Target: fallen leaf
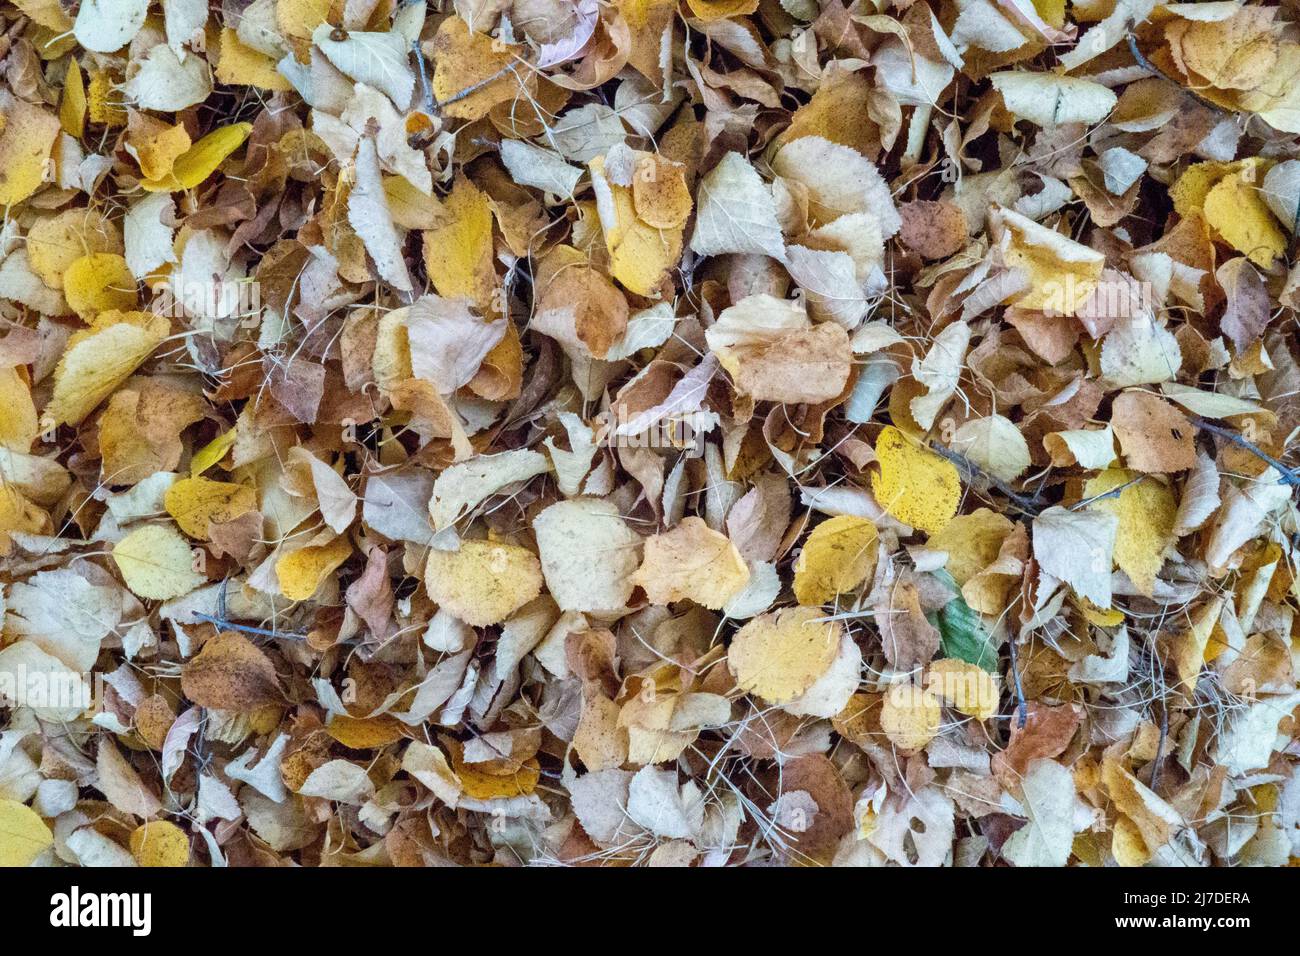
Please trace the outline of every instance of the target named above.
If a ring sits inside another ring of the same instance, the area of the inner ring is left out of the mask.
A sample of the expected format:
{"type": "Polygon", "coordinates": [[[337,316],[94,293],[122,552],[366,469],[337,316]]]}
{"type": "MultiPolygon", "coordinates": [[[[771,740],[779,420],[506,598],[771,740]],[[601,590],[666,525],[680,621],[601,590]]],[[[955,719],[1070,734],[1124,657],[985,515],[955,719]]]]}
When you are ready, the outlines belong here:
{"type": "Polygon", "coordinates": [[[686,599],[715,610],[720,609],[749,583],[750,572],[737,549],[726,536],[709,528],[701,518],[687,517],[673,529],[650,537],[645,541],[643,562],[631,580],[644,590],[654,604],[667,604],[686,599]]]}
{"type": "Polygon", "coordinates": [[[797,607],[762,615],[750,621],[736,633],[728,650],[728,666],[740,688],[775,704],[785,703],[806,692],[830,667],[839,648],[841,629],[837,622],[824,620],[821,611],[815,608],[797,607]]]}
{"type": "Polygon", "coordinates": [[[53,843],[53,836],[50,830],[35,812],[20,802],[8,799],[0,801],[0,865],[7,867],[27,867],[53,843]]]}
{"type": "Polygon", "coordinates": [[[201,540],[209,540],[211,524],[227,522],[253,510],[257,504],[255,491],[251,486],[196,477],[180,479],[168,488],[164,497],[165,508],[181,529],[191,537],[201,540]]]}
{"type": "Polygon", "coordinates": [[[794,592],[801,605],[820,605],[830,602],[838,595],[853,590],[871,577],[876,567],[878,534],[874,522],[861,518],[847,515],[832,518],[818,525],[804,544],[795,565],[794,592]]]}
{"type": "Polygon", "coordinates": [[[112,557],[128,588],[139,597],[154,600],[169,600],[188,593],[206,582],[206,576],[196,570],[197,561],[195,553],[190,546],[172,526],[163,524],[148,524],[133,531],[120,540],[112,549],[112,557]]]}
{"type": "Polygon", "coordinates": [[[463,541],[457,551],[430,550],[424,577],[429,597],[467,623],[481,627],[499,623],[537,596],[542,586],[542,566],[533,553],[519,546],[487,541],[463,541]]]}
{"type": "Polygon", "coordinates": [[[274,663],[255,645],[237,632],[223,631],[206,641],[198,654],[184,665],[181,674],[182,687],[187,698],[204,707],[248,713],[263,705],[274,703],[282,698],[274,663]]]}
{"type": "Polygon", "coordinates": [[[919,446],[896,428],[887,425],[877,439],[875,451],[881,470],[871,476],[872,490],[883,508],[898,520],[932,534],[939,533],[955,515],[961,491],[961,484],[956,467],[938,455],[919,446]]]}

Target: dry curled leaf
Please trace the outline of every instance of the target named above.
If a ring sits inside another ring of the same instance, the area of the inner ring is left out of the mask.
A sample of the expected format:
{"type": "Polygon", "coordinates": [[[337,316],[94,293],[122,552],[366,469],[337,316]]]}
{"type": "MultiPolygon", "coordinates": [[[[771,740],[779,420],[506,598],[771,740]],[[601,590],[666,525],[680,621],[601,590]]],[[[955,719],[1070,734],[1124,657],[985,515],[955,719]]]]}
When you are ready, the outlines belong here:
{"type": "Polygon", "coordinates": [[[802,0],[458,0],[451,5],[314,0],[0,1],[0,613],[0,863],[115,866],[780,865],[964,866],[1285,865],[1300,856],[1296,670],[1289,647],[1296,612],[1300,272],[1290,262],[1300,200],[1300,32],[1289,4],[925,0],[871,4],[802,0]]]}

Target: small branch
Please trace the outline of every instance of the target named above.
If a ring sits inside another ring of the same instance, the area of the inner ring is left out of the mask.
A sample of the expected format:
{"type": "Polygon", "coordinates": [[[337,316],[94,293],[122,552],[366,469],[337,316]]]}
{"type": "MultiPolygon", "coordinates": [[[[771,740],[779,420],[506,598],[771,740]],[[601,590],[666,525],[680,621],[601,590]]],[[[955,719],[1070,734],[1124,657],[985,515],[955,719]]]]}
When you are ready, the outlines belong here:
{"type": "Polygon", "coordinates": [[[1035,516],[1042,510],[1039,502],[1023,495],[1013,489],[1005,482],[989,474],[965,457],[938,444],[931,446],[933,451],[965,471],[968,479],[978,476],[1011,500],[1025,513],[1035,516]]]}
{"type": "Polygon", "coordinates": [[[426,113],[433,114],[436,110],[436,105],[434,101],[425,58],[419,40],[412,40],[412,47],[416,59],[426,113]]]}
{"type": "Polygon", "coordinates": [[[1281,481],[1293,487],[1300,487],[1300,475],[1233,430],[1220,426],[1198,416],[1191,416],[1191,420],[1198,428],[1219,436],[1248,451],[1277,470],[1281,481]]]}
{"type": "Polygon", "coordinates": [[[230,621],[218,616],[195,612],[191,615],[195,621],[209,623],[224,629],[229,629],[262,636],[277,638],[305,640],[308,636],[305,632],[281,631],[240,624],[230,621]]]}

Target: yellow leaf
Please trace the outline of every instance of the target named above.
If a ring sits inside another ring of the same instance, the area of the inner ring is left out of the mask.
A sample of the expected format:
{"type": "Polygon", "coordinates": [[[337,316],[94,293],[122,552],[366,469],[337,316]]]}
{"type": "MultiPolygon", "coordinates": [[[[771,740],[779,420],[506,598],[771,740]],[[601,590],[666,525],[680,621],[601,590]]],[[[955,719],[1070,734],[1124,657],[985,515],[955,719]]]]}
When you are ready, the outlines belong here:
{"type": "Polygon", "coordinates": [[[1243,168],[1246,163],[1227,163],[1212,161],[1207,161],[1190,165],[1170,188],[1169,196],[1177,213],[1183,217],[1202,212],[1207,197],[1211,189],[1224,177],[1243,168]]]}
{"type": "Polygon", "coordinates": [[[1220,618],[1225,602],[1223,598],[1216,597],[1192,611],[1189,625],[1163,639],[1165,657],[1176,680],[1175,687],[1188,693],[1195,689],[1204,663],[1212,658],[1207,654],[1211,637],[1220,618]]]}
{"type": "Polygon", "coordinates": [[[5,121],[0,132],[0,206],[11,205],[25,200],[37,191],[45,181],[47,161],[61,128],[58,118],[39,107],[17,98],[6,89],[0,91],[0,113],[5,121]]]}
{"type": "Polygon", "coordinates": [[[81,138],[84,132],[87,104],[85,85],[81,70],[75,59],[70,59],[61,97],[59,115],[62,128],[69,135],[77,139],[81,138]]]}
{"type": "Polygon", "coordinates": [[[430,598],[467,624],[478,628],[498,623],[539,595],[543,579],[540,562],[535,554],[521,546],[482,540],[463,541],[458,551],[430,550],[425,572],[425,584],[430,598]]]}
{"type": "Polygon", "coordinates": [[[54,374],[53,394],[42,415],[42,429],[50,429],[62,424],[78,424],[142,364],[167,335],[169,324],[167,317],[150,313],[109,311],[100,314],[89,328],[76,333],[71,337],[54,374]]]}
{"type": "Polygon", "coordinates": [[[1300,131],[1300,70],[1300,44],[1285,41],[1278,48],[1277,64],[1263,84],[1257,89],[1246,91],[1235,91],[1235,102],[1231,104],[1241,109],[1258,113],[1262,119],[1279,131],[1294,134],[1300,131]]]}
{"type": "Polygon", "coordinates": [[[481,800],[526,796],[534,791],[540,776],[540,764],[533,758],[525,762],[521,768],[514,773],[502,775],[495,775],[482,772],[471,765],[462,765],[457,771],[465,796],[481,800]]]}
{"type": "Polygon", "coordinates": [[[1075,594],[1071,599],[1074,604],[1088,622],[1098,627],[1116,627],[1124,621],[1125,617],[1124,612],[1118,609],[1101,609],[1090,601],[1075,594]]]}
{"type": "Polygon", "coordinates": [[[17,367],[0,368],[0,447],[27,454],[40,432],[35,408],[28,383],[17,367]]]}
{"type": "Polygon", "coordinates": [[[1033,0],[1033,5],[1036,11],[1042,19],[1054,28],[1061,29],[1065,22],[1065,0],[1033,0]]]}
{"type": "Polygon", "coordinates": [[[177,158],[170,173],[156,180],[141,182],[142,187],[149,191],[177,191],[195,188],[215,172],[222,162],[245,142],[252,130],[252,123],[236,123],[210,132],[177,158]]]}
{"type": "Polygon", "coordinates": [[[1111,852],[1120,867],[1144,867],[1150,860],[1153,854],[1147,847],[1138,826],[1128,817],[1121,814],[1117,817],[1112,833],[1111,852]]]}
{"type": "Polygon", "coordinates": [[[90,77],[87,93],[87,106],[90,122],[111,126],[121,126],[126,124],[128,116],[122,102],[122,94],[115,89],[115,81],[111,72],[105,69],[90,70],[90,77]]]}
{"type": "Polygon", "coordinates": [[[633,577],[633,582],[642,587],[652,604],[666,604],[685,599],[717,611],[747,586],[750,572],[738,550],[727,536],[711,529],[700,517],[690,516],[682,519],[676,527],[645,540],[643,563],[633,577]]]}
{"type": "Polygon", "coordinates": [[[801,605],[822,605],[840,594],[855,589],[874,573],[877,560],[877,529],[871,520],[848,515],[834,517],[817,525],[805,543],[795,564],[793,589],[797,599],[801,605]]]}
{"type": "Polygon", "coordinates": [[[58,0],[15,0],[15,6],[24,14],[37,24],[54,33],[61,33],[70,32],[73,28],[74,22],[62,8],[58,0]]]}
{"type": "Polygon", "coordinates": [[[837,71],[822,80],[809,102],[800,107],[792,116],[790,126],[779,135],[777,143],[782,146],[798,138],[813,136],[846,146],[866,155],[877,148],[879,132],[870,115],[870,103],[874,86],[864,72],[837,71]]]}
{"type": "Polygon", "coordinates": [[[24,804],[13,800],[0,800],[0,867],[27,867],[53,843],[53,835],[39,815],[24,804]]]}
{"type": "Polygon", "coordinates": [[[310,546],[288,553],[277,560],[275,568],[281,591],[289,600],[302,601],[311,598],[326,578],[350,556],[352,549],[346,537],[341,536],[324,545],[310,546]]]}
{"type": "Polygon", "coordinates": [[[477,765],[465,763],[463,759],[463,746],[457,741],[449,738],[446,742],[451,754],[452,769],[460,781],[465,796],[480,800],[526,796],[534,791],[540,778],[540,765],[536,758],[531,758],[518,764],[517,768],[509,769],[503,774],[491,774],[477,765]]]}
{"type": "Polygon", "coordinates": [[[1010,233],[1011,240],[1004,254],[1006,265],[1024,270],[1029,280],[1029,290],[1013,303],[1020,308],[1046,311],[1059,316],[1073,316],[1088,299],[1097,284],[1105,265],[1104,255],[1028,218],[1010,210],[999,210],[997,219],[1003,229],[1010,233]]]}
{"type": "Polygon", "coordinates": [[[660,58],[660,49],[665,30],[671,21],[675,19],[678,5],[674,0],[616,0],[616,6],[629,28],[631,47],[628,57],[628,64],[654,82],[659,83],[663,81],[663,69],[660,58]]]}
{"type": "Polygon", "coordinates": [[[986,508],[980,508],[970,514],[955,517],[938,533],[930,537],[927,547],[948,553],[946,568],[960,586],[991,565],[997,558],[1003,541],[1015,526],[1009,519],[986,508]]]}
{"type": "Polygon", "coordinates": [[[302,40],[308,40],[316,27],[325,22],[331,6],[331,0],[279,0],[275,4],[276,23],[282,33],[287,37],[302,40]]]}
{"type": "Polygon", "coordinates": [[[85,320],[89,320],[99,313],[114,310],[130,310],[137,307],[138,301],[136,281],[124,257],[115,253],[104,252],[81,257],[70,264],[64,275],[64,294],[70,308],[85,320]]]}
{"type": "Polygon", "coordinates": [[[961,493],[961,486],[957,469],[951,462],[916,444],[896,428],[887,425],[878,437],[875,450],[881,469],[871,477],[872,489],[881,507],[899,521],[932,534],[940,533],[956,513],[961,493]]]}
{"type": "Polygon", "coordinates": [[[8,554],[11,543],[11,532],[38,533],[48,530],[50,522],[49,516],[39,507],[25,497],[12,483],[0,482],[0,555],[8,554]]]}
{"type": "Polygon", "coordinates": [[[881,728],[892,743],[905,751],[916,751],[926,746],[938,733],[941,723],[941,709],[939,700],[930,690],[905,682],[892,684],[885,695],[880,716],[881,728]]]}
{"type": "Polygon", "coordinates": [[[1239,7],[1231,16],[1203,21],[1191,20],[1169,25],[1169,43],[1177,49],[1181,68],[1203,79],[1204,84],[1216,90],[1251,90],[1260,86],[1277,66],[1278,52],[1272,11],[1262,7],[1239,7]]]}
{"type": "MultiPolygon", "coordinates": [[[[437,227],[441,219],[442,203],[436,195],[426,195],[401,175],[384,175],[383,182],[385,197],[396,226],[407,229],[429,230],[437,227]]],[[[408,130],[414,118],[424,114],[412,114],[408,121],[408,130]]]]}
{"type": "MultiPolygon", "coordinates": [[[[484,117],[496,105],[520,94],[520,78],[508,72],[496,79],[491,79],[504,68],[517,61],[521,48],[501,43],[485,33],[470,29],[463,19],[454,15],[442,20],[434,40],[434,71],[432,90],[435,101],[442,103],[480,84],[484,84],[472,93],[447,104],[441,111],[443,116],[455,119],[475,120],[484,117]]],[[[528,73],[522,66],[518,71],[521,76],[528,73]]]]}
{"type": "Polygon", "coordinates": [[[755,12],[758,7],[758,0],[688,0],[688,5],[691,11],[696,17],[705,22],[709,22],[734,17],[744,16],[755,12]]]}
{"type": "Polygon", "coordinates": [[[191,476],[197,476],[223,459],[235,442],[237,437],[237,431],[234,427],[219,435],[194,454],[191,460],[191,476]]]}
{"type": "MultiPolygon", "coordinates": [[[[371,365],[376,384],[386,394],[392,392],[413,375],[409,338],[405,323],[411,311],[409,307],[402,307],[383,314],[378,323],[371,365]]],[[[428,237],[426,233],[426,250],[428,247],[428,237]]]]}
{"type": "Polygon", "coordinates": [[[257,505],[257,496],[254,487],[235,483],[216,481],[200,477],[190,477],[175,482],[165,493],[164,502],[167,511],[186,535],[206,541],[209,537],[211,524],[228,521],[253,510],[257,505]]]}
{"type": "Polygon", "coordinates": [[[405,725],[390,715],[383,715],[372,718],[356,718],[346,715],[335,715],[325,728],[331,737],[346,747],[353,749],[371,749],[385,746],[403,738],[405,725]]]}
{"type": "Polygon", "coordinates": [[[235,30],[223,26],[220,34],[219,49],[215,67],[215,78],[219,83],[238,86],[251,86],[270,91],[286,91],[292,88],[287,78],[277,70],[275,60],[263,53],[248,46],[241,42],[235,30]]]}
{"type": "Polygon", "coordinates": [[[117,390],[110,396],[99,419],[99,441],[102,473],[109,484],[131,485],[145,480],[156,472],[173,472],[180,462],[184,449],[181,434],[187,426],[203,419],[206,406],[201,394],[168,386],[163,378],[150,378],[117,390]]]}
{"type": "Polygon", "coordinates": [[[190,852],[189,838],[185,831],[170,821],[154,820],[143,824],[132,832],[129,841],[131,851],[140,867],[184,867],[188,864],[190,852]]]}
{"type": "Polygon", "coordinates": [[[927,689],[943,701],[965,715],[981,720],[989,719],[997,713],[999,702],[999,689],[995,678],[989,672],[974,664],[954,658],[945,658],[934,662],[929,666],[926,679],[927,689]]]}
{"type": "Polygon", "coordinates": [[[1260,188],[1252,176],[1249,182],[1242,173],[1222,178],[1207,194],[1204,204],[1205,219],[1226,242],[1262,268],[1270,268],[1277,257],[1285,252],[1286,238],[1260,194],[1260,188]]]}
{"type": "Polygon", "coordinates": [[[459,177],[443,204],[441,225],[423,234],[424,261],[429,278],[438,294],[450,298],[469,298],[484,314],[491,308],[496,281],[493,263],[493,220],[489,197],[465,177],[459,177]]]}
{"type": "MultiPolygon", "coordinates": [[[[1144,845],[1149,855],[1167,844],[1176,831],[1184,825],[1181,816],[1135,776],[1113,750],[1103,757],[1101,763],[1101,782],[1109,796],[1113,809],[1132,823],[1134,830],[1127,831],[1131,837],[1140,838],[1140,845],[1144,845]]],[[[1135,865],[1142,865],[1134,860],[1135,865]]]]}
{"type": "MultiPolygon", "coordinates": [[[[1094,501],[1089,507],[1114,514],[1119,520],[1114,551],[1114,563],[1128,575],[1140,592],[1148,596],[1152,594],[1156,575],[1162,566],[1164,549],[1175,540],[1173,532],[1177,510],[1177,502],[1171,490],[1156,478],[1146,478],[1128,486],[1117,495],[1094,501]]],[[[1084,499],[1095,498],[1113,491],[1142,475],[1125,469],[1108,469],[1086,483],[1084,489],[1084,499]]]]}
{"type": "Polygon", "coordinates": [[[119,228],[102,211],[86,207],[70,209],[51,217],[39,220],[29,228],[27,239],[27,253],[30,267],[50,289],[62,290],[64,286],[64,275],[73,262],[84,256],[102,252],[121,254],[124,248],[119,228]]]}
{"type": "Polygon", "coordinates": [[[169,524],[148,524],[130,533],[114,546],[111,554],[128,588],[140,598],[164,601],[186,594],[207,582],[207,577],[197,571],[195,554],[188,542],[169,524]]]}
{"type": "Polygon", "coordinates": [[[684,225],[692,210],[693,204],[685,174],[685,166],[657,155],[647,154],[639,161],[633,180],[632,188],[635,212],[644,223],[655,228],[677,228],[684,225]]]}
{"type": "Polygon", "coordinates": [[[767,613],[753,619],[735,634],[728,650],[728,666],[740,690],[755,694],[774,705],[789,702],[807,691],[829,668],[840,646],[841,628],[838,622],[825,620],[821,609],[812,607],[795,607],[767,613]]]}
{"type": "Polygon", "coordinates": [[[683,243],[682,225],[667,229],[659,229],[645,222],[637,215],[633,190],[613,183],[604,173],[604,157],[596,157],[589,162],[597,203],[597,208],[610,260],[609,273],[629,290],[641,296],[655,297],[662,282],[681,255],[683,243]]]}
{"type": "Polygon", "coordinates": [[[140,142],[132,142],[140,170],[145,180],[156,180],[170,175],[178,158],[191,148],[192,142],[188,132],[183,124],[179,124],[164,128],[153,135],[144,137],[140,142]]]}

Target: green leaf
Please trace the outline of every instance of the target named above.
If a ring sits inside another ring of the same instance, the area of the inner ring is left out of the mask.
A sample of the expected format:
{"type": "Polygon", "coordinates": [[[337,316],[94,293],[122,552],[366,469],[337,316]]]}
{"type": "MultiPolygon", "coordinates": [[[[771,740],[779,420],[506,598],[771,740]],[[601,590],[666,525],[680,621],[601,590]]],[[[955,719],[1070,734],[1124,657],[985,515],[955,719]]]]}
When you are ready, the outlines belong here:
{"type": "Polygon", "coordinates": [[[952,589],[957,595],[938,612],[936,625],[941,634],[940,653],[942,657],[956,658],[976,665],[991,673],[997,674],[998,653],[996,647],[978,615],[961,597],[955,581],[945,570],[932,572],[952,589]]]}

